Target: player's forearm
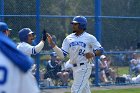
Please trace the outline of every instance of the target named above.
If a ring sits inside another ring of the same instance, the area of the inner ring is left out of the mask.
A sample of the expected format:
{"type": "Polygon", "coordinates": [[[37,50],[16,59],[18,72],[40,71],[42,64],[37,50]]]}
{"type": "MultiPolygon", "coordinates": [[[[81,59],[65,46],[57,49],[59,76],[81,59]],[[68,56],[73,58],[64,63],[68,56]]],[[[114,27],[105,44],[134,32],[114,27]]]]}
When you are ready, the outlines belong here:
{"type": "Polygon", "coordinates": [[[47,33],[48,38],[47,36],[48,42],[56,53],[59,55],[57,56],[61,56],[59,57],[63,59],[64,57],[63,51],[56,45],[55,44],[53,41],[51,36],[47,33]]]}
{"type": "Polygon", "coordinates": [[[41,51],[44,46],[44,42],[42,41],[37,45],[35,47],[35,51],[38,53],[41,51]]]}
{"type": "Polygon", "coordinates": [[[54,42],[52,41],[48,44],[50,44],[53,49],[55,46],[56,46],[54,42]]]}
{"type": "Polygon", "coordinates": [[[64,57],[63,51],[57,46],[55,45],[53,48],[53,50],[57,53],[59,57],[63,59],[64,57]]]}

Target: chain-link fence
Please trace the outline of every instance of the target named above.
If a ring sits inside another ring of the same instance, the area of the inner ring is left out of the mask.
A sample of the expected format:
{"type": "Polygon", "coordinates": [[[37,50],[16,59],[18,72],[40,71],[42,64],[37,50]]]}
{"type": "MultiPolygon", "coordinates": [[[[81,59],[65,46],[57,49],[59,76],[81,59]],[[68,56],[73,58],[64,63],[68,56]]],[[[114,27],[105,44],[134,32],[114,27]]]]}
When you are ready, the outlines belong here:
{"type": "MultiPolygon", "coordinates": [[[[139,7],[140,9],[140,4],[139,0],[102,0],[102,2],[99,0],[90,0],[86,1],[82,0],[41,0],[9,0],[0,0],[0,19],[1,21],[5,21],[9,26],[9,27],[13,29],[11,33],[11,38],[17,43],[19,42],[18,31],[23,28],[26,27],[30,28],[36,33],[36,37],[40,38],[41,33],[44,29],[51,34],[56,36],[57,45],[61,47],[62,42],[65,37],[72,32],[70,22],[74,16],[78,15],[82,15],[87,17],[88,22],[87,31],[88,32],[96,36],[96,32],[99,33],[97,32],[99,31],[95,31],[95,9],[97,9],[98,8],[94,6],[98,3],[96,2],[101,3],[101,6],[97,6],[101,8],[100,13],[101,11],[101,15],[98,16],[99,20],[97,21],[101,21],[101,26],[100,24],[101,30],[101,43],[105,50],[105,51],[109,52],[114,51],[129,51],[127,50],[133,51],[137,48],[136,46],[140,39],[139,32],[140,34],[140,25],[139,27],[140,21],[139,23],[140,17],[140,12],[139,7]]],[[[127,56],[127,53],[123,54],[119,53],[118,54],[114,53],[112,54],[113,58],[113,65],[117,71],[118,74],[118,68],[124,67],[128,67],[129,70],[129,60],[121,60],[127,56]]],[[[49,54],[53,50],[48,46],[47,41],[41,53],[45,54],[49,54]]],[[[40,55],[40,59],[43,58],[43,55],[40,55]]],[[[40,63],[41,67],[42,65],[41,59],[40,63]]],[[[125,73],[123,74],[127,74],[129,73],[125,73]]]]}
{"type": "MultiPolygon", "coordinates": [[[[114,85],[124,85],[139,84],[140,82],[139,74],[140,68],[140,55],[139,51],[135,50],[131,51],[132,50],[126,51],[116,51],[118,50],[114,51],[106,52],[103,56],[102,54],[98,60],[98,72],[96,72],[96,62],[93,62],[92,65],[92,73],[89,80],[90,81],[90,85],[95,85],[97,84],[102,86],[114,85]],[[98,82],[95,80],[97,80],[96,77],[97,73],[99,75],[98,78],[98,82]]],[[[41,75],[40,76],[41,80],[40,84],[42,88],[50,88],[63,87],[67,87],[64,85],[63,84],[63,78],[59,77],[58,73],[61,72],[67,72],[69,73],[68,77],[65,82],[66,82],[68,87],[69,86],[71,86],[73,79],[72,74],[72,70],[71,68],[67,69],[64,69],[64,65],[65,65],[68,59],[67,57],[65,60],[59,60],[59,56],[58,58],[57,56],[55,61],[51,61],[51,57],[49,55],[46,55],[47,53],[42,53],[40,65],[40,71],[41,75]],[[48,69],[50,65],[49,62],[54,66],[54,68],[48,69]],[[54,63],[56,64],[54,65],[53,63],[54,63]],[[58,67],[61,66],[61,68],[58,67]],[[63,64],[58,64],[61,63],[63,64]],[[56,69],[57,67],[57,71],[56,69]]]]}

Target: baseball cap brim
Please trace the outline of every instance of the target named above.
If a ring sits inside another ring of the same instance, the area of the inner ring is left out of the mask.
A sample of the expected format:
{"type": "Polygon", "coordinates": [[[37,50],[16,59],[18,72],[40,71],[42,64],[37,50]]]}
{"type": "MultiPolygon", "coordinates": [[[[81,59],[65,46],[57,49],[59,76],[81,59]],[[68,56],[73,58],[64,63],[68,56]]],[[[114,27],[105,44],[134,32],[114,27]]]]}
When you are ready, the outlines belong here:
{"type": "Polygon", "coordinates": [[[0,31],[10,30],[8,31],[12,30],[12,28],[11,30],[5,22],[0,22],[0,31]]]}
{"type": "Polygon", "coordinates": [[[13,30],[9,28],[8,28],[9,31],[13,30]]]}
{"type": "Polygon", "coordinates": [[[31,31],[27,34],[33,34],[35,33],[31,31]]]}
{"type": "Polygon", "coordinates": [[[72,21],[71,24],[78,23],[77,21],[72,21]]]}

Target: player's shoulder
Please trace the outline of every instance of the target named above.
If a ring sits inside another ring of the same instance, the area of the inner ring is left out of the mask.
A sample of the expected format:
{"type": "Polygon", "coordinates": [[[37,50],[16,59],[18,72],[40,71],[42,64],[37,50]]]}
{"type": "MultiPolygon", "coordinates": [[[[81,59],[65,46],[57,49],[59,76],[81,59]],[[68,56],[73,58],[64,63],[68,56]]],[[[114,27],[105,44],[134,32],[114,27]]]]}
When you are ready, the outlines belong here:
{"type": "Polygon", "coordinates": [[[31,46],[31,45],[25,42],[20,42],[19,44],[18,42],[17,48],[26,48],[31,46]]]}
{"type": "Polygon", "coordinates": [[[89,38],[91,38],[95,39],[95,36],[87,32],[85,32],[84,35],[85,36],[89,38]]]}
{"type": "Polygon", "coordinates": [[[75,33],[72,33],[67,36],[66,37],[64,40],[65,40],[65,41],[75,37],[75,34],[74,36],[75,33]]]}
{"type": "Polygon", "coordinates": [[[21,46],[27,45],[31,45],[25,42],[21,42],[19,43],[17,44],[21,46]]]}
{"type": "Polygon", "coordinates": [[[72,34],[69,34],[66,38],[74,37],[75,35],[75,33],[70,33],[72,34]]]}

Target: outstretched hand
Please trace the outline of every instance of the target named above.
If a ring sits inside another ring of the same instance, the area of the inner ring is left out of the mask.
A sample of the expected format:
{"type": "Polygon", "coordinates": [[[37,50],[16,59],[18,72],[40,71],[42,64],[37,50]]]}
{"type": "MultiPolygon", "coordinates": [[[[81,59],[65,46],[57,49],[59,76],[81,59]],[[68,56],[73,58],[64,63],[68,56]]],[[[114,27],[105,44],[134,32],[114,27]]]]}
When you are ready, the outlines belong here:
{"type": "Polygon", "coordinates": [[[50,45],[52,41],[52,38],[50,34],[48,33],[46,33],[48,42],[50,45]]]}
{"type": "Polygon", "coordinates": [[[48,41],[48,42],[52,47],[53,49],[55,47],[55,43],[54,43],[50,34],[48,33],[46,33],[48,41]]]}

